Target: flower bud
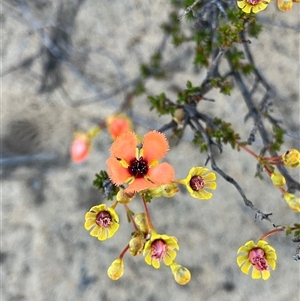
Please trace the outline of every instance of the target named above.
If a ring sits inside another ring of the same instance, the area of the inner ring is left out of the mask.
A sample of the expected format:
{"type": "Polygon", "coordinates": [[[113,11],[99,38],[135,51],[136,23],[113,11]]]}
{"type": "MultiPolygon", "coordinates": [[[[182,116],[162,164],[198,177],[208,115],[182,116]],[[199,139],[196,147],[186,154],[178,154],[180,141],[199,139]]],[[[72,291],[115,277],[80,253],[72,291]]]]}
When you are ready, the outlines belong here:
{"type": "Polygon", "coordinates": [[[291,209],[297,212],[300,212],[300,198],[295,196],[294,194],[288,193],[284,193],[284,198],[291,209]]]}
{"type": "Polygon", "coordinates": [[[119,190],[116,196],[117,201],[123,204],[126,204],[130,203],[133,198],[135,194],[133,193],[127,193],[122,189],[120,190],[119,190]]]}
{"type": "Polygon", "coordinates": [[[72,161],[76,163],[80,163],[86,160],[89,154],[91,145],[91,142],[88,136],[84,133],[79,133],[81,134],[75,134],[75,138],[72,143],[70,150],[71,156],[72,161]]]}
{"type": "Polygon", "coordinates": [[[145,235],[147,235],[150,231],[150,230],[146,215],[145,213],[140,213],[136,215],[134,219],[136,224],[138,225],[141,232],[145,235]]]}
{"type": "Polygon", "coordinates": [[[173,120],[179,125],[181,125],[186,115],[185,111],[181,108],[177,109],[176,109],[174,113],[173,120]]]}
{"type": "Polygon", "coordinates": [[[135,233],[132,239],[130,240],[129,245],[129,250],[132,256],[134,256],[139,255],[142,251],[144,246],[143,235],[140,233],[135,233]]]}
{"type": "Polygon", "coordinates": [[[296,149],[291,149],[287,151],[282,155],[283,162],[285,166],[290,167],[299,167],[300,165],[300,152],[296,149]]]}
{"type": "Polygon", "coordinates": [[[174,183],[170,183],[168,184],[162,185],[152,189],[149,189],[149,191],[152,197],[165,197],[170,198],[174,196],[179,190],[178,186],[174,183]]]}
{"type": "Polygon", "coordinates": [[[132,131],[132,125],[131,121],[126,115],[122,114],[117,114],[119,115],[109,116],[106,120],[107,128],[113,140],[114,140],[119,136],[124,133],[131,131],[132,131]]]}
{"type": "Polygon", "coordinates": [[[284,176],[283,176],[279,173],[274,172],[274,173],[271,174],[271,178],[273,185],[277,187],[281,187],[285,185],[286,184],[286,180],[285,180],[284,176]]]}
{"type": "Polygon", "coordinates": [[[115,260],[114,260],[109,268],[108,267],[107,273],[109,278],[113,280],[117,280],[123,276],[124,272],[124,267],[123,260],[119,258],[115,260]]]}
{"type": "Polygon", "coordinates": [[[292,0],[277,0],[277,4],[278,8],[282,11],[290,11],[292,10],[293,2],[292,0]]]}
{"type": "Polygon", "coordinates": [[[191,275],[190,271],[186,268],[174,262],[170,265],[171,271],[172,269],[172,273],[174,276],[175,280],[178,284],[183,285],[187,284],[190,280],[191,279],[191,275]]]}

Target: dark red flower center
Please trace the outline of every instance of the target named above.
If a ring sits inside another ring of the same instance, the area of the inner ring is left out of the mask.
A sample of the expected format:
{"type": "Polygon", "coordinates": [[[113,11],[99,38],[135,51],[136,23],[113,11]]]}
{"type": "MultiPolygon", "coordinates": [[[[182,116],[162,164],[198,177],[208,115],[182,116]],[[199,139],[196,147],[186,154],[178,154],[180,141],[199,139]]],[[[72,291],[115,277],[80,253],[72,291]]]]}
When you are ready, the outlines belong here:
{"type": "Polygon", "coordinates": [[[203,178],[200,176],[193,176],[190,181],[190,188],[191,186],[192,190],[197,191],[201,190],[205,186],[205,182],[203,178]]]}
{"type": "Polygon", "coordinates": [[[147,174],[148,170],[149,169],[147,160],[143,159],[143,157],[138,158],[140,159],[136,159],[136,158],[131,160],[128,169],[129,173],[136,178],[141,178],[145,176],[147,174]]]}
{"type": "Polygon", "coordinates": [[[249,259],[251,263],[255,266],[257,270],[261,271],[264,270],[268,270],[268,265],[265,257],[265,253],[262,249],[258,248],[253,248],[249,253],[249,259]]]}
{"type": "Polygon", "coordinates": [[[156,239],[158,240],[154,240],[151,245],[151,257],[158,260],[162,260],[167,252],[167,245],[165,241],[161,239],[156,239]]]}
{"type": "Polygon", "coordinates": [[[98,213],[96,217],[96,224],[101,227],[108,228],[112,223],[112,218],[109,212],[107,211],[102,211],[98,213]]]}

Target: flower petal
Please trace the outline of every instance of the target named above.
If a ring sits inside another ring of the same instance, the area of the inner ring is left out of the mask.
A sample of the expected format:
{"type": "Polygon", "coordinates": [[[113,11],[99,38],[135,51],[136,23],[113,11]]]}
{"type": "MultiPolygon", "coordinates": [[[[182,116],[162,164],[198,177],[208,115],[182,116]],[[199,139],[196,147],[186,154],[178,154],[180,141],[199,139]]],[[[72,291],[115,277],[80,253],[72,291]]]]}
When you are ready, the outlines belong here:
{"type": "Polygon", "coordinates": [[[88,219],[88,221],[87,219],[84,225],[84,226],[86,230],[90,230],[90,229],[93,225],[97,225],[95,223],[95,219],[88,219]]]}
{"type": "Polygon", "coordinates": [[[249,256],[247,253],[246,255],[240,256],[237,257],[237,263],[239,266],[240,268],[244,262],[245,263],[249,258],[249,256]]]}
{"type": "Polygon", "coordinates": [[[112,182],[116,184],[117,185],[121,185],[125,183],[129,180],[131,176],[127,169],[123,167],[117,159],[113,157],[110,158],[105,161],[108,167],[108,174],[112,182]]]}
{"type": "Polygon", "coordinates": [[[97,224],[92,230],[90,233],[90,235],[94,237],[98,237],[99,233],[101,229],[97,224]]]}
{"type": "Polygon", "coordinates": [[[273,259],[267,259],[268,264],[272,269],[273,271],[276,267],[276,261],[273,259]]]}
{"type": "Polygon", "coordinates": [[[212,172],[207,173],[209,174],[203,175],[202,176],[205,181],[212,181],[216,180],[216,174],[212,172]]]}
{"type": "Polygon", "coordinates": [[[135,158],[135,155],[137,143],[137,139],[136,135],[132,132],[127,132],[117,137],[110,149],[111,155],[113,157],[124,159],[127,163],[131,160],[135,158]]]}
{"type": "Polygon", "coordinates": [[[151,265],[152,257],[151,256],[151,252],[147,252],[149,253],[145,256],[145,262],[149,265],[151,265]]]}
{"type": "Polygon", "coordinates": [[[250,250],[251,249],[247,246],[242,246],[238,249],[237,253],[244,252],[249,252],[250,250]]]}
{"type": "Polygon", "coordinates": [[[175,176],[175,172],[173,166],[169,164],[164,162],[148,170],[147,177],[157,186],[165,184],[168,184],[174,180],[175,176]]]}
{"type": "Polygon", "coordinates": [[[143,148],[143,158],[148,161],[149,165],[153,161],[158,160],[164,157],[169,149],[169,144],[164,134],[157,131],[151,131],[144,136],[142,150],[143,148]]]}
{"type": "Polygon", "coordinates": [[[243,246],[249,247],[249,249],[252,249],[256,247],[256,246],[253,241],[249,241],[243,246]]]}
{"type": "Polygon", "coordinates": [[[101,227],[98,233],[98,240],[102,240],[101,241],[108,239],[106,238],[110,238],[108,236],[108,232],[107,229],[101,227]]]}
{"type": "Polygon", "coordinates": [[[250,273],[249,272],[250,267],[251,269],[252,263],[250,261],[246,261],[244,265],[241,267],[241,271],[246,274],[250,273]]]}
{"type": "Polygon", "coordinates": [[[138,192],[146,189],[153,188],[157,187],[157,185],[152,183],[144,178],[135,178],[133,182],[125,189],[125,192],[128,193],[138,192]]]}
{"type": "Polygon", "coordinates": [[[270,271],[268,270],[264,270],[260,272],[262,273],[262,279],[265,280],[267,280],[270,276],[270,271]]]}
{"type": "Polygon", "coordinates": [[[254,279],[260,279],[261,277],[261,272],[255,268],[255,265],[253,268],[251,277],[254,279]]]}
{"type": "Polygon", "coordinates": [[[160,261],[154,258],[153,257],[151,263],[153,267],[157,269],[160,268],[160,261]]]}
{"type": "Polygon", "coordinates": [[[192,197],[203,200],[208,200],[212,197],[212,193],[206,191],[206,190],[203,189],[198,191],[193,191],[192,197]]]}
{"type": "Polygon", "coordinates": [[[204,187],[208,189],[215,190],[217,186],[215,182],[206,182],[204,187]]]}

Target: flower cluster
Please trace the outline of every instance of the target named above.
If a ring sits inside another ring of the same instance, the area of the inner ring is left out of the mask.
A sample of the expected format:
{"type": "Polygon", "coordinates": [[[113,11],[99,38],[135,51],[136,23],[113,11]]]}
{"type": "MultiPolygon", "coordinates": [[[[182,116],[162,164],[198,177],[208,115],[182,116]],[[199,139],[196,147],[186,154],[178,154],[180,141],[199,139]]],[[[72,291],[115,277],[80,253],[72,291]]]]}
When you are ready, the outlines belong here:
{"type": "MultiPolygon", "coordinates": [[[[238,7],[242,9],[245,13],[257,13],[263,10],[267,7],[271,0],[238,0],[237,3],[238,7]]],[[[278,8],[282,11],[290,11],[292,10],[293,2],[300,2],[300,0],[277,0],[277,4],[278,8]]]]}
{"type": "Polygon", "coordinates": [[[179,245],[176,237],[165,234],[158,233],[153,225],[149,211],[148,205],[153,198],[164,197],[172,197],[179,192],[178,185],[184,185],[193,198],[208,200],[213,196],[209,190],[216,190],[216,175],[207,168],[201,167],[193,167],[186,178],[176,180],[173,166],[165,162],[159,162],[166,154],[169,149],[169,144],[164,134],[156,131],[148,132],[142,140],[141,148],[137,146],[139,139],[135,133],[128,131],[116,137],[110,149],[110,157],[106,160],[109,179],[97,182],[101,184],[105,183],[109,180],[118,190],[115,196],[115,200],[112,206],[108,207],[104,204],[93,206],[85,216],[85,227],[91,235],[101,241],[111,238],[119,228],[119,217],[115,210],[117,206],[124,206],[128,219],[132,224],[134,229],[127,244],[117,259],[115,259],[108,269],[107,274],[113,280],[118,280],[124,273],[124,263],[123,258],[127,251],[133,256],[143,255],[146,263],[157,269],[163,264],[170,267],[175,280],[179,284],[184,285],[190,281],[191,277],[190,271],[175,261],[179,245]],[[144,207],[144,212],[135,214],[129,209],[130,203],[139,195],[144,207]]]}

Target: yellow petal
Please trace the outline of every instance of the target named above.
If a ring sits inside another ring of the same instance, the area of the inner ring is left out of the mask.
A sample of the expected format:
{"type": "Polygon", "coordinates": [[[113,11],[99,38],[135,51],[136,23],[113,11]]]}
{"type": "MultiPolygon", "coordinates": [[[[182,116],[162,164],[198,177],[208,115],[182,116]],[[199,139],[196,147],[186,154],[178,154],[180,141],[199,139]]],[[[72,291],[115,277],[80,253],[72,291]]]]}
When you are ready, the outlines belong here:
{"type": "Polygon", "coordinates": [[[242,8],[243,11],[249,14],[250,13],[253,6],[252,6],[247,3],[246,4],[244,8],[242,8]]]}
{"type": "Polygon", "coordinates": [[[247,246],[242,246],[238,249],[237,253],[245,252],[249,252],[250,250],[251,249],[247,246]]]}
{"type": "Polygon", "coordinates": [[[270,276],[270,271],[268,270],[264,270],[260,272],[262,273],[262,279],[265,280],[267,280],[270,276]]]}
{"type": "Polygon", "coordinates": [[[94,219],[95,220],[98,213],[91,212],[87,212],[85,215],[85,219],[94,219]]]}
{"type": "Polygon", "coordinates": [[[268,252],[264,255],[266,255],[266,258],[267,260],[272,259],[276,260],[277,258],[277,256],[275,252],[268,252]]]}
{"type": "Polygon", "coordinates": [[[265,245],[269,245],[268,244],[267,242],[263,240],[259,240],[257,244],[257,247],[263,249],[265,252],[265,249],[268,247],[266,246],[265,248],[265,245]]]}
{"type": "Polygon", "coordinates": [[[243,256],[238,256],[237,259],[237,263],[239,266],[239,267],[243,266],[241,265],[246,262],[249,258],[248,254],[247,254],[243,256]]]}
{"type": "Polygon", "coordinates": [[[249,272],[249,270],[252,265],[250,261],[246,261],[244,265],[241,267],[241,271],[246,274],[250,273],[249,272]]]}
{"type": "Polygon", "coordinates": [[[86,230],[90,230],[90,229],[93,225],[97,225],[96,224],[94,219],[90,219],[86,221],[84,225],[84,226],[86,230]]]}
{"type": "Polygon", "coordinates": [[[247,4],[244,0],[242,1],[237,1],[237,4],[239,8],[243,9],[247,4]]]}
{"type": "Polygon", "coordinates": [[[145,257],[145,262],[149,265],[151,265],[151,259],[152,261],[151,252],[149,252],[145,257]]]}
{"type": "Polygon", "coordinates": [[[100,228],[98,234],[98,239],[102,241],[107,239],[108,237],[108,233],[107,229],[103,228],[100,228]]]}
{"type": "Polygon", "coordinates": [[[253,266],[252,274],[253,275],[251,275],[253,279],[260,279],[261,277],[261,272],[259,271],[254,267],[253,266]]]}
{"type": "Polygon", "coordinates": [[[268,264],[272,269],[273,271],[276,267],[276,261],[273,259],[267,259],[268,264]]]}
{"type": "Polygon", "coordinates": [[[152,266],[157,269],[160,267],[160,261],[156,259],[152,258],[152,266]]]}
{"type": "Polygon", "coordinates": [[[249,241],[243,246],[249,247],[247,248],[252,249],[256,247],[256,246],[253,241],[249,241]]]}
{"type": "Polygon", "coordinates": [[[203,189],[202,190],[196,191],[195,190],[193,195],[192,195],[194,198],[207,200],[211,198],[212,197],[212,193],[208,192],[203,189]]]}
{"type": "Polygon", "coordinates": [[[211,172],[207,174],[202,176],[205,181],[212,181],[216,180],[216,176],[215,173],[211,172]]]}
{"type": "Polygon", "coordinates": [[[217,186],[215,182],[206,182],[204,187],[208,189],[215,190],[217,186]]]}
{"type": "Polygon", "coordinates": [[[98,237],[99,230],[101,229],[97,224],[96,227],[94,227],[90,233],[90,235],[94,237],[98,237]]]}

